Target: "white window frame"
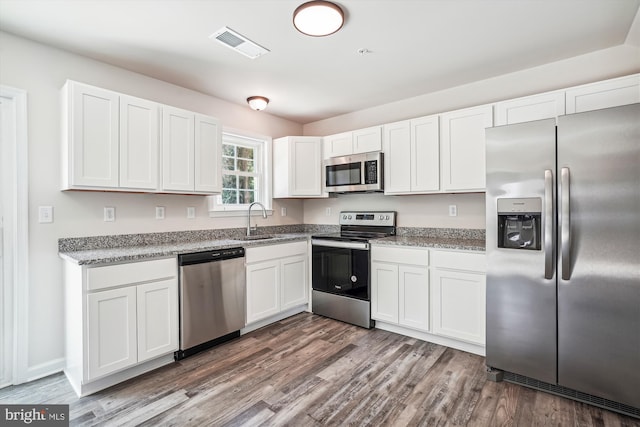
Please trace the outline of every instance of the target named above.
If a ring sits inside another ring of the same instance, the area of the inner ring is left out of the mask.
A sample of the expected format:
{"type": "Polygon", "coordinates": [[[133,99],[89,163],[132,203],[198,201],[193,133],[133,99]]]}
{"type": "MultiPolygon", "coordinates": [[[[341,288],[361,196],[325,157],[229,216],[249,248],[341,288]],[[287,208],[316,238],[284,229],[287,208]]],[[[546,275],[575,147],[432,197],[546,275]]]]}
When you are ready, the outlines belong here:
{"type": "MultiPolygon", "coordinates": [[[[222,144],[226,141],[241,144],[244,142],[253,145],[258,145],[258,154],[261,158],[260,163],[261,177],[259,180],[262,188],[256,194],[260,197],[254,200],[261,203],[265,206],[268,215],[273,215],[272,204],[272,138],[245,131],[229,128],[223,128],[222,144]]],[[[221,203],[221,195],[208,196],[209,212],[209,217],[234,216],[241,216],[246,215],[248,204],[238,205],[225,205],[221,203]]],[[[261,209],[255,209],[256,214],[261,214],[261,209]]]]}

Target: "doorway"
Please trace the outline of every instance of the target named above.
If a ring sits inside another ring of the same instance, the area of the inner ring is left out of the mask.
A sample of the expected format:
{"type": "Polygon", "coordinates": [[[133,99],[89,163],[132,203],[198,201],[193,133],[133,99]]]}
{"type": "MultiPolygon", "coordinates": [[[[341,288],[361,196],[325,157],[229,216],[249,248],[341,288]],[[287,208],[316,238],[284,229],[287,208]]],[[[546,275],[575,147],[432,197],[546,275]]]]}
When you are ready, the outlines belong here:
{"type": "Polygon", "coordinates": [[[26,319],[25,304],[27,293],[27,262],[28,222],[27,211],[28,207],[27,190],[27,113],[26,104],[27,96],[25,91],[0,85],[0,361],[0,388],[20,381],[26,371],[26,341],[17,337],[26,337],[26,319]]]}

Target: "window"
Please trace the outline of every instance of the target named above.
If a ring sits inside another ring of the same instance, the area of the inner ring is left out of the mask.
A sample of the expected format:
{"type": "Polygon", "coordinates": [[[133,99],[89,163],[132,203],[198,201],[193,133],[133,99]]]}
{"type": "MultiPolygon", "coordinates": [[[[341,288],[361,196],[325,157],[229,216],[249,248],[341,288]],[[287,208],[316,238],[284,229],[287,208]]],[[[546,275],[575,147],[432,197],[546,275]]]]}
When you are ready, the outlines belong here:
{"type": "Polygon", "coordinates": [[[269,176],[270,168],[267,162],[269,158],[270,138],[260,138],[245,136],[236,133],[222,132],[222,191],[221,195],[210,197],[210,212],[222,212],[245,211],[252,202],[260,202],[269,209],[271,208],[270,188],[269,176]]]}

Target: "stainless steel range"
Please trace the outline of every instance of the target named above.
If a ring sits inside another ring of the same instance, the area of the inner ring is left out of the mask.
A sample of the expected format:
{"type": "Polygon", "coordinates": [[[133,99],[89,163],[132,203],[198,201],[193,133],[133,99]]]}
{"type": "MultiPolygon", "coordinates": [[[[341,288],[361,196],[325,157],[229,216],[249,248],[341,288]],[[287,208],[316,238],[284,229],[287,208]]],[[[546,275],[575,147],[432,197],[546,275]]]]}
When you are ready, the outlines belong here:
{"type": "Polygon", "coordinates": [[[385,237],[396,234],[396,211],[381,211],[362,212],[346,211],[340,213],[339,223],[342,229],[339,234],[312,235],[312,309],[314,313],[367,328],[372,327],[370,300],[370,239],[385,237]]]}

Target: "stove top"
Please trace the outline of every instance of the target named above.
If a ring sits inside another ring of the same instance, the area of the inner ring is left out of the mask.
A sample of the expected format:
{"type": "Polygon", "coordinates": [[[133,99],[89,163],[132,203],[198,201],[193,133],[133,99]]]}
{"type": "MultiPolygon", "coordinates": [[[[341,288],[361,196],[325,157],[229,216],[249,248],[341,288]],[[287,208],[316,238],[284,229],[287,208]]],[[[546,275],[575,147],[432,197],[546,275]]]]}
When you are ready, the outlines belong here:
{"type": "Polygon", "coordinates": [[[372,239],[385,237],[395,235],[396,212],[392,211],[369,211],[365,212],[357,211],[345,211],[340,213],[340,221],[341,229],[340,233],[322,234],[312,236],[312,238],[319,239],[346,241],[362,241],[366,242],[372,239]]]}

